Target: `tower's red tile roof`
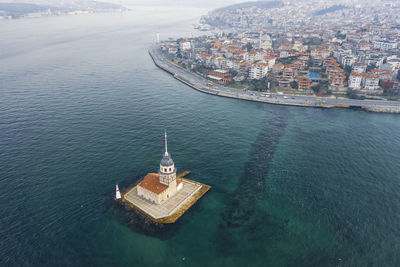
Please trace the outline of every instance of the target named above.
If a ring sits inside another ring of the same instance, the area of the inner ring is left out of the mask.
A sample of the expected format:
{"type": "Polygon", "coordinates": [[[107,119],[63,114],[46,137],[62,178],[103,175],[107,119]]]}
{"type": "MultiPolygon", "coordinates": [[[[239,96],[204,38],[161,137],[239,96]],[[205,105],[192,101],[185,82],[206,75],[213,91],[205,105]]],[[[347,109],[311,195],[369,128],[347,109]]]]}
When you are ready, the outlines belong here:
{"type": "Polygon", "coordinates": [[[144,179],[138,185],[156,194],[160,194],[161,193],[169,187],[159,182],[159,174],[157,173],[148,173],[144,179]]]}
{"type": "MultiPolygon", "coordinates": [[[[138,185],[156,194],[159,194],[166,190],[168,187],[168,186],[161,183],[160,184],[159,178],[159,174],[157,173],[148,173],[145,177],[138,185]]],[[[181,179],[177,179],[177,185],[179,185],[182,181],[181,179]]]]}

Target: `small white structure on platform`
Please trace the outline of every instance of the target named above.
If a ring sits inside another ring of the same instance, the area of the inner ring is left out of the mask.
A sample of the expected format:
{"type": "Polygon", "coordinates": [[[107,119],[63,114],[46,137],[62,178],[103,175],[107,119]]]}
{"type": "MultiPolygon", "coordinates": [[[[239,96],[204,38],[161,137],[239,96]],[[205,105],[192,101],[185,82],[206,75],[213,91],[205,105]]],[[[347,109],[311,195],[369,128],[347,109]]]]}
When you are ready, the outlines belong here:
{"type": "Polygon", "coordinates": [[[121,195],[119,189],[118,184],[116,184],[116,199],[121,199],[121,195]]]}
{"type": "Polygon", "coordinates": [[[173,161],[170,155],[167,150],[167,134],[165,131],[165,152],[161,161],[158,173],[148,173],[144,179],[138,184],[137,189],[137,194],[141,197],[155,204],[161,204],[176,194],[180,189],[181,191],[183,185],[181,180],[176,178],[176,169],[173,161]]]}

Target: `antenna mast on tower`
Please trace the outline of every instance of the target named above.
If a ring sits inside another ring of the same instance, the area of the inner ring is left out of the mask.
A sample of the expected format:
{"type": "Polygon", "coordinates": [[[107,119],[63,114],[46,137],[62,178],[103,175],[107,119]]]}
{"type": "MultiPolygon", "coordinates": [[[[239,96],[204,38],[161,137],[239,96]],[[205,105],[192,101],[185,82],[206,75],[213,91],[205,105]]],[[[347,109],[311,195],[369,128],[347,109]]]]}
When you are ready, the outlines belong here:
{"type": "Polygon", "coordinates": [[[167,145],[167,133],[165,129],[165,138],[164,136],[165,142],[165,155],[168,156],[167,145]]]}

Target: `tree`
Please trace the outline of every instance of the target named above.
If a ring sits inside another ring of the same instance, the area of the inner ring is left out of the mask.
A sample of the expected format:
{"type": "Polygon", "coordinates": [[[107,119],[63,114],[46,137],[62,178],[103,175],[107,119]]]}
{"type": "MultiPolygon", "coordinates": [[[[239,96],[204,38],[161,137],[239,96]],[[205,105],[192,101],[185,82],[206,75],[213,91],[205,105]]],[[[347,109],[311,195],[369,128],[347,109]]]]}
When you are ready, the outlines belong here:
{"type": "Polygon", "coordinates": [[[320,83],[312,87],[312,88],[315,93],[322,94],[328,94],[329,92],[329,81],[327,80],[322,80],[320,83]]]}
{"type": "Polygon", "coordinates": [[[367,68],[367,72],[371,71],[371,70],[376,68],[376,63],[372,63],[368,65],[367,68]]]}
{"type": "Polygon", "coordinates": [[[296,81],[292,81],[291,83],[290,81],[290,86],[294,89],[298,89],[298,82],[296,81]]]}
{"type": "Polygon", "coordinates": [[[250,86],[251,89],[257,91],[263,91],[267,90],[267,80],[265,76],[264,78],[263,78],[259,80],[248,80],[248,82],[250,86]]]}
{"type": "Polygon", "coordinates": [[[346,65],[345,67],[344,65],[344,70],[346,74],[350,74],[352,70],[352,67],[348,65],[346,65]]]}
{"type": "Polygon", "coordinates": [[[307,62],[307,67],[309,68],[314,66],[312,65],[314,65],[312,60],[310,57],[307,62]]]}
{"type": "Polygon", "coordinates": [[[178,48],[176,55],[178,58],[182,58],[182,54],[181,53],[180,48],[178,48]]]}
{"type": "Polygon", "coordinates": [[[337,38],[342,40],[346,39],[346,34],[343,34],[339,31],[338,31],[335,36],[337,38]]]}
{"type": "Polygon", "coordinates": [[[252,44],[248,42],[245,46],[245,47],[248,53],[249,52],[253,49],[253,48],[252,44]]]}
{"type": "Polygon", "coordinates": [[[176,40],[176,43],[179,45],[182,40],[183,42],[183,38],[180,38],[176,40]]]}

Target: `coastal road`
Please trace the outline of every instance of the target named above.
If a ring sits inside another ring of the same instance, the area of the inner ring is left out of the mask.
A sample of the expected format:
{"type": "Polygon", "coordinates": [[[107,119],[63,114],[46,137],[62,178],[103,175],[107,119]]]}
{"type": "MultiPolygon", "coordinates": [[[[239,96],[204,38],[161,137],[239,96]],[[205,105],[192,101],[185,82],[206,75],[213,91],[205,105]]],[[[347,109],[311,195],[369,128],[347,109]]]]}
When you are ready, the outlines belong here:
{"type": "Polygon", "coordinates": [[[356,107],[371,111],[380,112],[400,113],[400,102],[395,101],[377,100],[362,100],[331,97],[323,97],[285,94],[268,94],[264,92],[259,92],[244,90],[229,88],[212,82],[196,73],[191,72],[181,67],[174,64],[163,56],[159,48],[153,47],[148,51],[156,64],[161,68],[171,73],[176,78],[186,83],[192,87],[203,92],[218,95],[249,100],[277,104],[281,104],[301,106],[324,107],[338,107],[342,106],[349,107],[356,107]],[[208,85],[212,83],[212,87],[208,85]]]}

